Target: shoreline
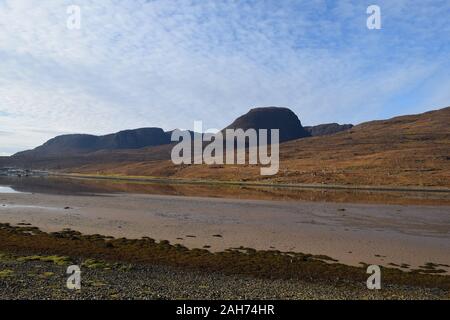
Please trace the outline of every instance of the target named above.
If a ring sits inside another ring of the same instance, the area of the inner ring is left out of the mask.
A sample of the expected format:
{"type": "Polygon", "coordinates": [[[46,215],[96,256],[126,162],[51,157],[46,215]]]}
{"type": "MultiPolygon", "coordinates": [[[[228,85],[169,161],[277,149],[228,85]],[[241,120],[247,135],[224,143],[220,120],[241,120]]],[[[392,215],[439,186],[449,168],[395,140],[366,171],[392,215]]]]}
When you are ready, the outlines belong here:
{"type": "MultiPolygon", "coordinates": [[[[344,265],[327,256],[288,252],[281,252],[276,250],[262,251],[242,247],[214,253],[204,249],[191,249],[163,240],[159,241],[146,237],[139,239],[133,239],[106,237],[98,234],[92,235],[85,235],[77,231],[67,229],[59,232],[47,233],[31,225],[13,226],[6,224],[0,224],[0,265],[6,262],[27,262],[50,263],[61,266],[76,264],[85,269],[95,269],[110,270],[118,264],[122,265],[173,268],[183,273],[197,272],[242,278],[249,278],[274,281],[278,280],[293,283],[298,281],[311,285],[331,285],[335,287],[364,289],[365,285],[367,263],[357,267],[344,265]]],[[[448,295],[450,288],[450,275],[441,275],[436,267],[432,265],[406,272],[399,269],[382,267],[383,286],[405,288],[411,292],[420,288],[439,289],[444,295],[448,295]]],[[[14,268],[0,271],[0,280],[14,273],[14,268]]]]}
{"type": "MultiPolygon", "coordinates": [[[[450,216],[446,206],[363,205],[359,204],[301,202],[283,202],[260,200],[245,200],[155,195],[119,194],[83,196],[20,194],[1,194],[0,199],[0,222],[14,224],[29,223],[48,232],[54,232],[69,228],[81,231],[85,234],[103,234],[109,236],[140,239],[143,235],[192,248],[204,248],[216,252],[239,246],[251,247],[260,250],[274,250],[300,252],[308,252],[330,256],[345,264],[355,266],[362,262],[387,266],[392,265],[407,265],[412,269],[431,263],[450,265],[450,242],[448,237],[450,216]]],[[[448,273],[450,268],[445,268],[448,273]]]]}
{"type": "Polygon", "coordinates": [[[397,187],[391,186],[351,185],[325,184],[283,183],[266,183],[254,181],[211,180],[176,178],[150,177],[142,176],[107,175],[84,174],[76,173],[69,173],[49,172],[49,176],[105,180],[114,180],[134,182],[147,182],[169,184],[214,185],[224,185],[245,186],[262,187],[285,188],[308,189],[350,190],[373,191],[409,192],[425,192],[450,193],[450,188],[438,187],[424,187],[412,186],[408,187],[398,186],[397,187]]]}
{"type": "Polygon", "coordinates": [[[337,284],[332,281],[311,282],[300,279],[293,280],[273,279],[261,279],[249,276],[227,275],[215,272],[205,272],[193,270],[185,270],[168,266],[134,264],[118,262],[112,263],[100,260],[53,256],[32,256],[0,253],[0,300],[18,299],[35,300],[51,299],[92,300],[102,299],[111,300],[121,299],[126,300],[162,300],[185,299],[193,300],[238,299],[264,300],[269,299],[312,300],[325,299],[329,300],[382,299],[396,300],[407,299],[450,299],[449,291],[444,289],[384,284],[381,290],[367,290],[364,281],[353,283],[348,282],[337,284]],[[73,291],[66,288],[67,275],[66,271],[69,264],[78,264],[82,271],[81,290],[73,291]]]}

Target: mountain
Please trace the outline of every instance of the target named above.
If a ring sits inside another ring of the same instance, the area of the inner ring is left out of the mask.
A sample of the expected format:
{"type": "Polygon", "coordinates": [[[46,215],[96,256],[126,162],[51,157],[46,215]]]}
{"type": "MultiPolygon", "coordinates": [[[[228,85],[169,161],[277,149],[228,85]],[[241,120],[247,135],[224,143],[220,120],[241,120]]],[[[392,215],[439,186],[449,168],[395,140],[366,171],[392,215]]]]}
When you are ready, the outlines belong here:
{"type": "Polygon", "coordinates": [[[165,132],[160,128],[141,128],[139,129],[121,131],[117,133],[99,136],[84,134],[71,134],[58,136],[48,141],[35,149],[18,153],[14,156],[20,157],[22,156],[45,157],[53,155],[87,153],[102,150],[129,149],[137,149],[141,148],[161,145],[170,143],[170,132],[165,132]]]}
{"type": "MultiPolygon", "coordinates": [[[[171,131],[166,132],[160,128],[141,128],[139,129],[121,131],[116,133],[100,136],[85,134],[71,134],[58,136],[48,141],[42,145],[34,149],[16,153],[13,157],[22,159],[23,164],[26,158],[36,160],[52,157],[71,157],[105,150],[138,149],[156,146],[167,145],[171,143],[171,131]]],[[[230,125],[226,127],[235,129],[240,128],[246,130],[250,128],[259,129],[269,129],[276,128],[280,129],[280,141],[282,142],[309,136],[311,135],[303,128],[299,119],[290,109],[273,107],[257,108],[252,109],[246,114],[238,118],[230,125]]],[[[194,132],[190,132],[192,137],[194,132]]]]}
{"type": "Polygon", "coordinates": [[[240,128],[244,130],[251,128],[258,130],[261,129],[279,129],[280,138],[280,142],[282,142],[296,139],[310,136],[310,134],[305,130],[296,114],[288,108],[272,107],[267,107],[263,108],[253,108],[247,113],[241,116],[224,129],[236,129],[240,128]]]}
{"type": "Polygon", "coordinates": [[[4,156],[0,156],[0,167],[3,167],[7,165],[9,158],[9,157],[4,156]]]}
{"type": "MultiPolygon", "coordinates": [[[[175,165],[169,160],[173,144],[164,144],[132,149],[108,149],[70,154],[59,153],[51,155],[31,157],[17,156],[8,158],[8,165],[56,170],[75,173],[131,175],[192,179],[201,179],[259,181],[286,183],[305,183],[365,185],[422,186],[437,186],[450,188],[450,107],[418,114],[396,117],[391,119],[366,122],[337,133],[290,140],[280,144],[280,170],[275,176],[261,176],[259,166],[218,165],[214,166],[202,165],[175,165]]],[[[270,126],[257,116],[259,107],[239,118],[228,127],[243,126],[247,129],[252,125],[262,128],[270,126]]],[[[291,124],[289,133],[291,138],[298,136],[298,127],[291,124]]],[[[291,114],[283,109],[282,114],[291,114]]],[[[124,146],[119,143],[113,146],[124,146]]]]}
{"type": "Polygon", "coordinates": [[[304,129],[312,136],[318,136],[329,135],[337,133],[346,130],[350,129],[354,126],[351,124],[345,124],[341,125],[336,123],[326,123],[328,124],[324,124],[313,126],[305,126],[304,129]]]}
{"type": "Polygon", "coordinates": [[[63,170],[67,172],[110,174],[212,180],[258,181],[282,183],[304,183],[358,185],[424,186],[445,187],[450,188],[450,107],[420,114],[397,117],[391,119],[366,122],[335,134],[292,140],[280,144],[280,170],[275,176],[261,176],[259,166],[218,165],[214,166],[202,165],[174,165],[170,160],[171,145],[167,145],[126,151],[117,150],[93,154],[86,157],[63,162],[53,161],[45,161],[42,165],[62,166],[63,170]]]}

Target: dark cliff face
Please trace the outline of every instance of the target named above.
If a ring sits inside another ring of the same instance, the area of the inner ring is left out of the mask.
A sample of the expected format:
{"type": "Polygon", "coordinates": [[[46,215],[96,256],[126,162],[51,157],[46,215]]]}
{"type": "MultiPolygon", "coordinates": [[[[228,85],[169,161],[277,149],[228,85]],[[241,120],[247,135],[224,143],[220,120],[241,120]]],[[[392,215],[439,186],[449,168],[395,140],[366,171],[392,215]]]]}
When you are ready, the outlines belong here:
{"type": "Polygon", "coordinates": [[[330,123],[326,124],[323,124],[315,126],[306,126],[304,127],[307,132],[312,136],[318,136],[329,135],[337,133],[351,128],[354,126],[351,124],[345,124],[341,125],[336,123],[330,123]]]}
{"type": "MultiPolygon", "coordinates": [[[[48,141],[35,149],[17,153],[17,154],[7,160],[1,162],[9,162],[14,159],[31,160],[50,157],[62,158],[63,157],[80,156],[96,152],[102,150],[137,149],[171,144],[171,131],[165,132],[163,129],[151,127],[131,130],[126,130],[111,134],[100,136],[85,134],[73,134],[58,136],[48,141]]],[[[288,108],[270,107],[264,108],[255,108],[238,118],[231,124],[224,129],[241,129],[246,130],[251,128],[256,129],[280,129],[280,142],[318,135],[332,134],[352,127],[351,125],[328,124],[311,127],[303,127],[299,119],[295,113],[288,108]]],[[[190,132],[192,137],[194,132],[190,132]]]]}
{"type": "MultiPolygon", "coordinates": [[[[139,128],[141,129],[127,130],[102,136],[98,136],[86,134],[71,134],[58,136],[48,141],[35,149],[17,153],[14,158],[23,158],[62,157],[71,155],[91,153],[102,150],[135,149],[170,144],[172,131],[165,132],[160,128],[139,128]]],[[[226,127],[235,129],[239,128],[246,130],[250,128],[259,129],[280,129],[280,142],[286,141],[309,136],[311,135],[303,128],[299,119],[291,110],[286,108],[269,107],[251,109],[248,113],[236,119],[232,124],[226,127]]]]}
{"type": "Polygon", "coordinates": [[[133,149],[166,144],[170,143],[170,135],[162,130],[161,128],[141,128],[143,129],[130,130],[122,131],[115,134],[110,135],[103,137],[102,142],[108,147],[104,149],[133,149]]]}
{"type": "Polygon", "coordinates": [[[246,130],[250,128],[257,129],[280,129],[280,142],[311,136],[303,127],[297,115],[288,108],[270,107],[264,108],[256,108],[252,109],[246,114],[238,118],[231,124],[224,129],[241,129],[246,130]]]}
{"type": "Polygon", "coordinates": [[[21,152],[14,156],[38,156],[57,155],[63,153],[69,154],[74,153],[87,153],[102,150],[129,149],[135,149],[166,144],[170,143],[170,134],[165,132],[160,128],[143,128],[139,129],[121,131],[117,133],[101,136],[82,134],[74,134],[58,136],[48,141],[42,145],[32,150],[21,152]]]}

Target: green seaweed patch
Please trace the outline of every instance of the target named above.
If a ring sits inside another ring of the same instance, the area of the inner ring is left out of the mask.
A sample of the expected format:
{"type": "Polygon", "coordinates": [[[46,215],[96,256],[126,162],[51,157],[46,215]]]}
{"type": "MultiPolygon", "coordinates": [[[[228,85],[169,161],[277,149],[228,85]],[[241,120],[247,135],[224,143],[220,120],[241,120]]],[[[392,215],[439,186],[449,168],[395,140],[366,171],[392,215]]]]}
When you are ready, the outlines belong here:
{"type": "Polygon", "coordinates": [[[54,274],[54,272],[44,272],[38,276],[41,277],[39,278],[46,279],[51,278],[54,274]]]}
{"type": "MultiPolygon", "coordinates": [[[[115,269],[119,264],[132,264],[165,265],[180,268],[186,271],[190,269],[217,273],[249,276],[258,278],[281,279],[299,279],[316,283],[327,282],[339,284],[352,283],[363,286],[368,276],[366,272],[367,264],[356,266],[345,265],[325,256],[294,252],[282,252],[278,250],[259,250],[243,247],[233,248],[219,252],[213,252],[201,248],[189,249],[181,245],[163,241],[157,242],[150,238],[135,239],[119,238],[110,238],[100,235],[84,235],[76,231],[69,230],[53,233],[47,233],[37,230],[33,235],[22,233],[24,227],[0,224],[0,251],[17,254],[38,254],[25,259],[30,260],[58,262],[68,262],[70,256],[74,261],[92,259],[90,264],[103,267],[103,262],[112,263],[115,269]],[[110,247],[106,247],[106,243],[111,243],[110,247]]],[[[391,284],[437,288],[450,289],[450,276],[441,274],[440,270],[424,269],[417,271],[406,272],[398,268],[382,267],[383,280],[384,284],[391,284]],[[422,272],[425,270],[433,270],[430,274],[422,272]]]]}
{"type": "Polygon", "coordinates": [[[93,259],[87,259],[85,260],[84,260],[81,266],[90,269],[103,269],[103,270],[107,269],[111,269],[111,265],[105,261],[93,259]]]}
{"type": "Polygon", "coordinates": [[[13,255],[7,254],[9,253],[0,252],[0,261],[2,262],[6,262],[10,261],[14,259],[12,256],[13,255]]]}
{"type": "Polygon", "coordinates": [[[69,257],[65,256],[52,255],[48,256],[33,255],[31,256],[26,256],[17,258],[17,261],[21,262],[34,261],[49,262],[62,266],[67,265],[71,263],[71,259],[69,257]]]}
{"type": "Polygon", "coordinates": [[[125,264],[127,265],[121,264],[118,266],[118,270],[122,272],[127,272],[132,270],[133,268],[134,267],[130,264],[125,264]]]}
{"type": "Polygon", "coordinates": [[[6,270],[1,270],[0,273],[0,278],[4,278],[11,277],[14,275],[14,271],[9,269],[4,269],[6,270]]]}

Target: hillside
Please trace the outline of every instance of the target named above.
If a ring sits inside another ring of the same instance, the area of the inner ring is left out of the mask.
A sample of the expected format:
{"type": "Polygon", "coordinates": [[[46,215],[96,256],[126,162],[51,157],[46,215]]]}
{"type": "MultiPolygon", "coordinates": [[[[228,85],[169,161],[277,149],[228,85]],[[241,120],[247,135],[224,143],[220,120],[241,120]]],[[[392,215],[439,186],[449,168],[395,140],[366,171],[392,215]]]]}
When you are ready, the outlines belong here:
{"type": "Polygon", "coordinates": [[[217,165],[213,166],[199,165],[191,165],[175,166],[170,160],[170,154],[173,144],[168,144],[137,149],[123,149],[105,150],[68,156],[64,155],[28,158],[24,157],[12,157],[14,164],[37,168],[47,168],[69,172],[167,177],[176,178],[255,181],[263,179],[268,182],[337,184],[418,186],[450,186],[450,107],[417,115],[402,116],[386,120],[366,122],[335,134],[302,138],[285,142],[280,145],[280,172],[274,176],[260,176],[258,166],[217,165]]]}
{"type": "MultiPolygon", "coordinates": [[[[170,177],[175,178],[255,181],[264,179],[269,182],[304,183],[372,185],[427,186],[439,186],[450,187],[450,108],[427,112],[422,114],[398,117],[387,120],[367,122],[337,134],[299,139],[280,144],[280,172],[275,176],[264,177],[259,175],[259,168],[255,166],[237,166],[229,165],[211,166],[201,165],[175,166],[168,160],[163,159],[142,161],[103,162],[68,170],[85,173],[91,173],[170,177]]],[[[161,156],[164,151],[168,155],[171,148],[157,150],[161,156]]],[[[153,148],[144,153],[150,153],[153,148]]]]}
{"type": "Polygon", "coordinates": [[[341,125],[336,123],[327,123],[329,124],[324,124],[313,126],[305,126],[304,129],[308,132],[310,136],[320,136],[333,134],[350,129],[354,126],[351,124],[345,124],[341,125]]]}
{"type": "Polygon", "coordinates": [[[7,165],[9,161],[9,157],[4,156],[0,156],[0,167],[6,166],[7,165]]]}
{"type": "MultiPolygon", "coordinates": [[[[172,131],[164,131],[160,128],[140,128],[142,129],[126,130],[111,134],[100,136],[85,134],[73,134],[57,136],[32,150],[20,152],[9,158],[4,158],[3,165],[10,165],[28,168],[53,169],[65,169],[87,165],[94,163],[107,163],[130,162],[169,159],[171,147],[171,137],[172,131]],[[151,151],[146,148],[158,146],[162,147],[151,151]]],[[[311,136],[305,129],[296,114],[288,108],[266,107],[252,109],[247,113],[239,117],[224,129],[271,129],[276,128],[280,129],[280,142],[311,136]]],[[[332,130],[337,131],[346,129],[346,125],[333,126],[332,130]]],[[[189,131],[192,137],[193,132],[189,131]]]]}

